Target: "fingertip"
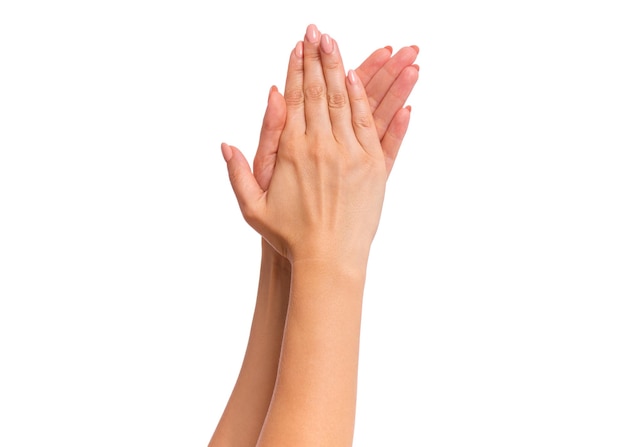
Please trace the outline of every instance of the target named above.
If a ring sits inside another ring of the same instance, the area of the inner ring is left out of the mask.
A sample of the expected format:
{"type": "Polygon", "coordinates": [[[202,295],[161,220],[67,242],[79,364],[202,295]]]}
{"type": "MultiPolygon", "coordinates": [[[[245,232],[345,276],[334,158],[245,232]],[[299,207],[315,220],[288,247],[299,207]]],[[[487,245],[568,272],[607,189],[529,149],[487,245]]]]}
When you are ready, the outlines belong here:
{"type": "Polygon", "coordinates": [[[392,46],[385,46],[384,48],[388,50],[391,53],[393,53],[393,49],[392,46]]]}
{"type": "Polygon", "coordinates": [[[411,45],[411,49],[412,47],[419,55],[419,51],[420,51],[418,46],[416,45],[411,45]]]}
{"type": "Polygon", "coordinates": [[[269,102],[271,98],[273,93],[276,91],[277,91],[277,87],[274,85],[272,85],[269,91],[268,98],[268,102],[269,102]]]}
{"type": "Polygon", "coordinates": [[[403,71],[402,75],[405,80],[413,84],[415,84],[417,81],[419,77],[420,68],[418,64],[413,64],[408,66],[403,70],[403,71]]]}
{"type": "Polygon", "coordinates": [[[268,97],[268,107],[275,106],[273,107],[279,106],[282,98],[282,95],[274,84],[270,89],[268,97]]]}
{"type": "Polygon", "coordinates": [[[302,59],[303,57],[304,52],[303,45],[303,41],[298,41],[295,47],[294,48],[293,53],[297,59],[302,59]]]}
{"type": "Polygon", "coordinates": [[[318,29],[315,24],[311,24],[307,26],[305,37],[307,41],[315,44],[319,42],[320,37],[320,33],[318,29]]]}
{"type": "Polygon", "coordinates": [[[323,52],[327,54],[331,54],[333,51],[335,44],[334,40],[327,34],[322,34],[321,40],[321,44],[320,45],[323,52]]]}
{"type": "Polygon", "coordinates": [[[232,158],[233,154],[233,152],[231,146],[226,143],[222,143],[221,146],[221,151],[224,159],[227,164],[232,158]]]}
{"type": "Polygon", "coordinates": [[[349,81],[351,85],[358,86],[360,80],[358,75],[355,70],[351,69],[349,71],[348,69],[348,74],[347,76],[349,81]]]}

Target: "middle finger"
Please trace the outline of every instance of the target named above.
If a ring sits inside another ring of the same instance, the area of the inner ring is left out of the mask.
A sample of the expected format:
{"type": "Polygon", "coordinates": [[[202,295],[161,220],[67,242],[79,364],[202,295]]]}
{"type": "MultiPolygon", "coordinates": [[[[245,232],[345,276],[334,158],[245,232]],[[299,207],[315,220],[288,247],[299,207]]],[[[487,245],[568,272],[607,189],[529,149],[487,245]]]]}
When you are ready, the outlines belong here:
{"type": "Polygon", "coordinates": [[[321,63],[320,46],[321,34],[315,25],[309,25],[307,28],[304,41],[304,78],[303,82],[304,102],[304,108],[306,124],[306,133],[330,129],[330,120],[328,110],[327,94],[326,83],[321,63]]]}

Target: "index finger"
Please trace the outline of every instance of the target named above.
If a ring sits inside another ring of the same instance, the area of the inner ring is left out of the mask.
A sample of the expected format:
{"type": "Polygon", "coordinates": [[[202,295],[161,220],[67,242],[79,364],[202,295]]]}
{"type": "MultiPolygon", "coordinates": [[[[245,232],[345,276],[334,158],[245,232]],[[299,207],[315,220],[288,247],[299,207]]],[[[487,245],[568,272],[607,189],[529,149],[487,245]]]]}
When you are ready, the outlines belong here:
{"type": "Polygon", "coordinates": [[[408,66],[412,65],[417,57],[419,50],[418,46],[409,46],[401,49],[392,57],[370,78],[369,82],[364,83],[368,96],[372,111],[375,112],[378,106],[385,96],[388,91],[402,71],[408,66]]]}

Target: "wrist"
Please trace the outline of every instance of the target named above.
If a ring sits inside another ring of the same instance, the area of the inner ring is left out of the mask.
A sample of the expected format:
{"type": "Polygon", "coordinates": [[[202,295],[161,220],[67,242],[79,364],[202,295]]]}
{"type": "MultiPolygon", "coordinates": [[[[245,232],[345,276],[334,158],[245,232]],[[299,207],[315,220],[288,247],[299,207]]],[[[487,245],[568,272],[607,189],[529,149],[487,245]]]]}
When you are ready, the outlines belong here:
{"type": "MultiPolygon", "coordinates": [[[[326,293],[330,292],[331,295],[347,288],[353,291],[362,291],[365,283],[367,266],[367,260],[355,260],[344,257],[310,257],[295,258],[292,262],[292,291],[295,284],[307,283],[308,288],[317,290],[324,289],[326,293]]],[[[292,298],[298,294],[292,293],[292,298]]]]}
{"type": "Polygon", "coordinates": [[[291,263],[285,258],[277,253],[271,245],[262,238],[262,251],[258,293],[257,306],[267,307],[270,313],[274,313],[277,309],[281,309],[279,313],[282,317],[284,323],[284,312],[289,299],[289,293],[291,282],[291,263]]]}
{"type": "Polygon", "coordinates": [[[291,264],[289,260],[280,254],[263,238],[261,238],[262,242],[262,264],[268,266],[273,274],[281,276],[286,276],[290,277],[291,273],[291,264]]]}
{"type": "Polygon", "coordinates": [[[335,244],[318,243],[307,247],[301,247],[293,251],[290,257],[292,268],[293,270],[297,264],[311,263],[313,265],[325,265],[335,270],[339,273],[354,274],[365,274],[368,261],[370,248],[369,244],[355,245],[351,246],[335,244]]]}

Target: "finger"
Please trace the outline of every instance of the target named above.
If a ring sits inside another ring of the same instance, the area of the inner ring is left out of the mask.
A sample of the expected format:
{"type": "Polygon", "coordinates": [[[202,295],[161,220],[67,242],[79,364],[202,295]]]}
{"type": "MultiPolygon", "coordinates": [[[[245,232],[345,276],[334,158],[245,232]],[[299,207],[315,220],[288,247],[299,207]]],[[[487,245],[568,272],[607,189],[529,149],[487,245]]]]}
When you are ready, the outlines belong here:
{"type": "Polygon", "coordinates": [[[373,76],[367,84],[366,88],[372,111],[375,112],[378,106],[395,80],[405,67],[412,65],[417,57],[419,50],[417,46],[409,46],[401,49],[385,63],[383,67],[373,76]]]}
{"type": "Polygon", "coordinates": [[[404,105],[418,79],[419,71],[417,65],[410,65],[402,70],[388,90],[376,109],[373,114],[379,137],[382,139],[387,130],[390,123],[397,113],[404,105]]]}
{"type": "Polygon", "coordinates": [[[354,138],[354,131],[352,127],[350,103],[346,86],[346,75],[342,60],[337,43],[328,35],[324,34],[321,38],[321,58],[324,77],[326,81],[328,111],[333,133],[338,141],[348,141],[354,138]]]}
{"type": "Polygon", "coordinates": [[[410,117],[411,108],[409,106],[399,109],[398,111],[390,123],[386,132],[381,140],[381,144],[386,163],[387,175],[389,176],[398,154],[400,147],[408,128],[410,117]]]}
{"type": "Polygon", "coordinates": [[[267,190],[273,173],[280,137],[285,126],[286,114],[286,107],[284,99],[275,86],[272,86],[269,93],[268,102],[261,130],[258,148],[254,158],[253,169],[254,175],[259,185],[263,190],[267,190]]]}
{"type": "Polygon", "coordinates": [[[378,136],[365,89],[355,70],[349,70],[346,83],[349,96],[352,115],[352,121],[353,131],[360,144],[366,152],[372,155],[378,156],[382,153],[381,146],[378,136]]]}
{"type": "Polygon", "coordinates": [[[286,115],[285,130],[299,134],[303,134],[306,128],[304,114],[304,103],[303,80],[304,69],[303,62],[303,42],[299,41],[296,45],[290,56],[284,93],[284,98],[286,106],[286,115]]]}
{"type": "Polygon", "coordinates": [[[242,153],[235,147],[222,142],[221,148],[224,159],[226,161],[230,182],[238,202],[244,218],[249,222],[253,219],[258,208],[259,201],[264,192],[257,182],[253,175],[249,165],[242,153]]]}
{"type": "Polygon", "coordinates": [[[371,79],[384,65],[390,58],[392,53],[392,47],[388,46],[376,50],[355,70],[362,82],[366,87],[371,79]]]}
{"type": "Polygon", "coordinates": [[[307,133],[311,131],[316,131],[322,129],[330,129],[330,122],[327,99],[327,89],[321,62],[320,47],[320,33],[315,25],[308,25],[303,45],[304,53],[304,107],[307,133]]]}

